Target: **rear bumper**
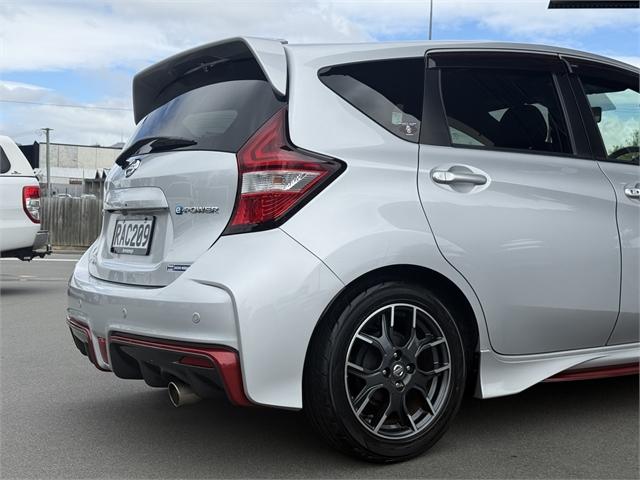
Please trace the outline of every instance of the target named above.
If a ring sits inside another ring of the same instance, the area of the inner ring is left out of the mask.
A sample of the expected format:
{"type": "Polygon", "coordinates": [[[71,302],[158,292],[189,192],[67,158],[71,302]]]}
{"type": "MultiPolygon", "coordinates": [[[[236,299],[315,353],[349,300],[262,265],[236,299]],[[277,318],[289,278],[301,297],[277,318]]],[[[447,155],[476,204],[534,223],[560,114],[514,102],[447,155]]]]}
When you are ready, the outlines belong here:
{"type": "Polygon", "coordinates": [[[230,348],[206,345],[182,344],[159,339],[138,337],[117,333],[111,334],[108,338],[96,337],[99,347],[96,352],[93,340],[94,336],[88,326],[73,318],[66,319],[76,346],[100,371],[111,371],[118,377],[128,379],[142,379],[151,387],[165,387],[172,381],[178,380],[189,385],[197,395],[203,398],[213,398],[224,394],[231,403],[240,406],[250,406],[251,402],[247,398],[244,390],[238,353],[230,348]]]}
{"type": "Polygon", "coordinates": [[[30,247],[21,248],[10,250],[2,251],[1,257],[10,257],[28,261],[37,257],[44,258],[44,256],[53,253],[49,241],[49,232],[46,230],[41,230],[36,233],[33,245],[30,247]]]}
{"type": "Polygon", "coordinates": [[[35,252],[42,252],[45,254],[51,253],[51,247],[49,243],[49,232],[46,230],[41,230],[37,232],[32,249],[35,252]]]}
{"type": "MultiPolygon", "coordinates": [[[[307,347],[316,324],[325,308],[343,285],[321,261],[279,229],[261,232],[222,237],[188,269],[167,286],[153,288],[120,284],[94,278],[89,273],[91,248],[77,264],[69,285],[67,314],[76,324],[85,325],[86,351],[96,366],[126,378],[144,378],[149,384],[162,383],[170,376],[191,375],[178,356],[195,347],[198,358],[208,359],[217,366],[213,370],[221,372],[230,352],[235,354],[238,374],[248,403],[297,409],[302,407],[302,378],[307,347]],[[129,377],[119,356],[123,352],[142,367],[129,377]],[[145,367],[163,361],[159,381],[145,367]],[[163,359],[155,358],[159,351],[163,359]],[[168,360],[164,356],[167,352],[171,354],[168,360]]],[[[242,397],[235,397],[228,376],[223,388],[233,402],[244,405],[242,397]]]]}

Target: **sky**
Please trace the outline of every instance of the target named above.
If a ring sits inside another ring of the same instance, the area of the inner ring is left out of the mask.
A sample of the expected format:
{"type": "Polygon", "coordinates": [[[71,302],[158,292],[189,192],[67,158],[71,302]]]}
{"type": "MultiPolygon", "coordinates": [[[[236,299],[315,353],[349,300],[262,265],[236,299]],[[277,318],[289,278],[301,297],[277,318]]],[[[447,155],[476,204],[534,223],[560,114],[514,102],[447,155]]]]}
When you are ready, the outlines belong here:
{"type": "MultiPolygon", "coordinates": [[[[223,38],[244,35],[286,39],[290,43],[367,42],[427,39],[429,0],[173,0],[115,0],[104,2],[95,0],[61,1],[0,0],[0,134],[8,135],[19,143],[28,144],[44,140],[39,128],[50,127],[52,142],[109,145],[126,140],[135,127],[131,107],[131,81],[136,72],[179,51],[223,38]]],[[[547,10],[548,0],[434,0],[433,39],[491,40],[539,43],[578,49],[613,57],[640,67],[640,10],[547,10]]]]}

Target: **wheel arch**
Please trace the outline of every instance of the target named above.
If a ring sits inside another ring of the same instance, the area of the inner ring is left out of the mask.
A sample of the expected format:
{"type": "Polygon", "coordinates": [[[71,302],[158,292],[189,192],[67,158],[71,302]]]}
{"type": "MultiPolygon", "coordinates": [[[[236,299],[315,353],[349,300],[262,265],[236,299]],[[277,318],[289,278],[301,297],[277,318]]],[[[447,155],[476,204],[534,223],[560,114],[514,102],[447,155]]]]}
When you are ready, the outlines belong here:
{"type": "Polygon", "coordinates": [[[441,273],[423,266],[408,264],[397,264],[384,266],[365,273],[348,283],[338,292],[327,306],[318,320],[308,343],[305,358],[305,365],[303,373],[303,389],[305,384],[304,377],[306,376],[309,353],[318,332],[326,318],[334,312],[344,307],[359,293],[373,285],[386,281],[396,280],[411,281],[433,291],[454,314],[457,321],[464,344],[465,351],[470,353],[467,363],[469,370],[468,381],[468,388],[474,388],[478,375],[480,340],[480,319],[475,313],[471,303],[465,294],[456,283],[441,273]]]}

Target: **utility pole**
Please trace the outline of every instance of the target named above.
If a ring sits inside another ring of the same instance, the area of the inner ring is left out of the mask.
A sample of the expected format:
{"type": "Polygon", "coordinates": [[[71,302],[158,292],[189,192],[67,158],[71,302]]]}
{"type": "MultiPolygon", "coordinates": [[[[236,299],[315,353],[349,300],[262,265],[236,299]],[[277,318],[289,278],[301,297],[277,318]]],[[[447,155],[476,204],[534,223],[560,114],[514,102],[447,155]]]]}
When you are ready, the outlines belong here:
{"type": "Polygon", "coordinates": [[[430,5],[429,22],[428,39],[431,40],[432,38],[432,30],[433,10],[433,0],[430,0],[430,5]]]}
{"type": "Polygon", "coordinates": [[[53,129],[48,127],[40,129],[45,132],[46,140],[46,171],[47,179],[46,183],[47,191],[47,198],[51,198],[51,194],[50,171],[50,133],[53,129]]]}

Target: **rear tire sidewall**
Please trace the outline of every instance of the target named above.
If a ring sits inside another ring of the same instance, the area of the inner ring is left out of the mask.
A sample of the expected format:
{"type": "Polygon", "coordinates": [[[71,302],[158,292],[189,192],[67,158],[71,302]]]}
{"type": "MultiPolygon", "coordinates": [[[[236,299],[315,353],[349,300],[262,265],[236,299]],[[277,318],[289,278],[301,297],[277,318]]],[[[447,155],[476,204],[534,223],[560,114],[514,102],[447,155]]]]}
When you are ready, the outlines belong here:
{"type": "Polygon", "coordinates": [[[335,346],[330,356],[330,383],[329,387],[330,401],[347,435],[358,444],[375,455],[388,460],[407,458],[414,456],[426,450],[441,437],[458,408],[464,392],[466,372],[465,356],[459,331],[448,309],[430,292],[426,289],[405,284],[388,284],[361,298],[356,298],[351,308],[343,311],[338,318],[339,325],[335,346]],[[416,435],[406,439],[385,439],[377,436],[360,423],[351,407],[344,379],[346,356],[351,341],[361,324],[373,313],[380,308],[393,303],[407,303],[422,308],[433,317],[441,329],[447,341],[449,348],[451,370],[447,396],[437,416],[428,427],[416,435]]]}

